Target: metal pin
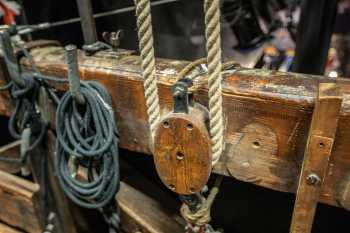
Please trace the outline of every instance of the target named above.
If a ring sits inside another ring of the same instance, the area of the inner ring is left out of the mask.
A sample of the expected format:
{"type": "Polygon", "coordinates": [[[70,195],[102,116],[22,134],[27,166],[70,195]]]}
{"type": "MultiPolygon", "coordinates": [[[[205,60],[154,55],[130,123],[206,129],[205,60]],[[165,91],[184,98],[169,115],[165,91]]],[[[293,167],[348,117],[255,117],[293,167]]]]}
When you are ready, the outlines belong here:
{"type": "Polygon", "coordinates": [[[69,85],[70,91],[73,97],[78,103],[79,104],[84,104],[85,100],[83,96],[80,91],[80,79],[78,63],[77,47],[74,45],[67,45],[65,48],[66,52],[66,56],[68,67],[68,73],[69,85]]]}
{"type": "Polygon", "coordinates": [[[0,31],[0,41],[3,53],[3,54],[10,77],[14,82],[17,86],[24,87],[25,83],[20,74],[20,70],[16,57],[14,53],[13,47],[11,43],[11,38],[9,33],[8,30],[4,30],[0,31]]]}

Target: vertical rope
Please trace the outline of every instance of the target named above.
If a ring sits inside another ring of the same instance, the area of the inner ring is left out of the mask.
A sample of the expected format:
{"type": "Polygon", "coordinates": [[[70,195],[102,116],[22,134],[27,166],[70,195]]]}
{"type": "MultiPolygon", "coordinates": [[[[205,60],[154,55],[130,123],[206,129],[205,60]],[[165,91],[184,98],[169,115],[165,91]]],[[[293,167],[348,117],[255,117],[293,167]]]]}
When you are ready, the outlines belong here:
{"type": "Polygon", "coordinates": [[[223,150],[224,141],[223,137],[224,125],[223,119],[222,96],[222,78],[221,71],[222,67],[221,54],[221,47],[220,24],[220,17],[219,0],[204,0],[205,22],[205,26],[207,55],[208,71],[209,100],[210,129],[212,148],[213,159],[212,164],[215,165],[219,160],[223,150]]]}
{"type": "Polygon", "coordinates": [[[144,78],[144,88],[147,110],[148,116],[148,120],[152,137],[152,142],[154,136],[157,124],[160,119],[160,113],[158,93],[157,86],[157,81],[155,75],[156,70],[155,66],[155,62],[153,42],[152,22],[151,15],[150,0],[135,0],[136,7],[137,23],[138,28],[139,48],[141,56],[142,61],[141,61],[143,80],[144,78]]]}

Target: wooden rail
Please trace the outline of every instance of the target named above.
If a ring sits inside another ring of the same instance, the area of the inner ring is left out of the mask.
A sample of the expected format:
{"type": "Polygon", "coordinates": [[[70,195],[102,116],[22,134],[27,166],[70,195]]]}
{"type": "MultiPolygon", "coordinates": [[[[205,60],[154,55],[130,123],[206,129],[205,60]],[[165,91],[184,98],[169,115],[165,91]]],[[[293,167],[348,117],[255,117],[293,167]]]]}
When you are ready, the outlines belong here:
{"type": "MultiPolygon", "coordinates": [[[[234,177],[240,180],[283,192],[296,192],[307,136],[318,88],[319,82],[338,82],[344,100],[340,114],[337,134],[333,152],[320,197],[320,202],[338,206],[340,197],[344,199],[344,190],[348,190],[347,185],[340,185],[348,182],[348,176],[350,169],[350,116],[350,101],[348,97],[350,90],[350,81],[342,79],[332,80],[320,77],[271,71],[240,68],[235,70],[225,72],[223,87],[224,109],[226,124],[225,138],[226,142],[226,149],[219,163],[214,167],[214,172],[234,177]]],[[[107,88],[112,97],[121,138],[120,146],[126,149],[151,155],[149,144],[149,132],[142,81],[140,70],[139,58],[127,52],[116,54],[102,52],[89,58],[80,53],[79,58],[81,78],[87,80],[96,80],[107,88]]],[[[162,113],[170,111],[172,107],[171,87],[175,80],[176,75],[188,62],[181,61],[157,59],[157,73],[161,107],[162,113]]],[[[64,50],[60,47],[33,48],[32,53],[38,67],[45,73],[65,78],[67,70],[64,58],[64,50]]],[[[199,90],[195,92],[195,100],[207,106],[207,90],[205,77],[199,77],[194,81],[199,90]]],[[[8,116],[11,105],[7,94],[2,93],[0,97],[0,113],[8,116]]],[[[54,84],[57,89],[63,90],[67,88],[65,84],[54,84]]],[[[26,59],[22,59],[22,65],[29,67],[26,59]]]]}

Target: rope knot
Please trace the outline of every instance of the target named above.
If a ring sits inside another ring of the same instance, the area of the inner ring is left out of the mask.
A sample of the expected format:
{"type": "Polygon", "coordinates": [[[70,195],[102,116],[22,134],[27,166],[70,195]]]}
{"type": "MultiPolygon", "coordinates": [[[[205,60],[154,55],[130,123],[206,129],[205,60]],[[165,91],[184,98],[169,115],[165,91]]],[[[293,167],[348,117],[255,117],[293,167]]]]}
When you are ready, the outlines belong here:
{"type": "Polygon", "coordinates": [[[211,206],[209,206],[207,202],[204,202],[201,206],[196,212],[192,212],[186,204],[183,204],[181,208],[181,214],[184,219],[189,223],[193,225],[200,226],[204,226],[208,224],[211,220],[210,209],[211,211],[211,206]]]}

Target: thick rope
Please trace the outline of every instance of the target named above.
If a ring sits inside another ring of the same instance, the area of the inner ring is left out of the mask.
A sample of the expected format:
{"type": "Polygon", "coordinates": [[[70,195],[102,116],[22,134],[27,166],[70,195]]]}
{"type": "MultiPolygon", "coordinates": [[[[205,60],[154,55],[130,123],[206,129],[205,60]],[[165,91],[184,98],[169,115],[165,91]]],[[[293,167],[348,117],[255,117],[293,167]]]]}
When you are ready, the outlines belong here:
{"type": "Polygon", "coordinates": [[[211,164],[215,165],[219,160],[224,147],[224,123],[223,118],[222,95],[222,76],[221,72],[222,68],[221,53],[220,19],[219,0],[205,0],[204,4],[206,33],[207,62],[208,64],[208,76],[209,98],[210,133],[211,134],[212,152],[213,159],[211,164]]]}
{"type": "Polygon", "coordinates": [[[135,0],[136,8],[137,22],[138,30],[139,46],[141,57],[142,74],[144,81],[144,88],[147,110],[148,116],[148,120],[152,137],[152,142],[156,129],[157,125],[160,119],[160,113],[158,93],[157,86],[157,82],[155,74],[156,73],[154,52],[151,14],[150,1],[148,0],[135,0]]]}
{"type": "Polygon", "coordinates": [[[184,203],[181,208],[181,213],[182,217],[186,220],[186,222],[194,226],[200,227],[207,226],[211,220],[211,208],[220,189],[221,184],[223,179],[220,175],[215,181],[214,185],[210,191],[210,192],[207,198],[202,197],[201,195],[202,201],[202,203],[199,209],[194,212],[191,211],[188,205],[184,203]]]}

